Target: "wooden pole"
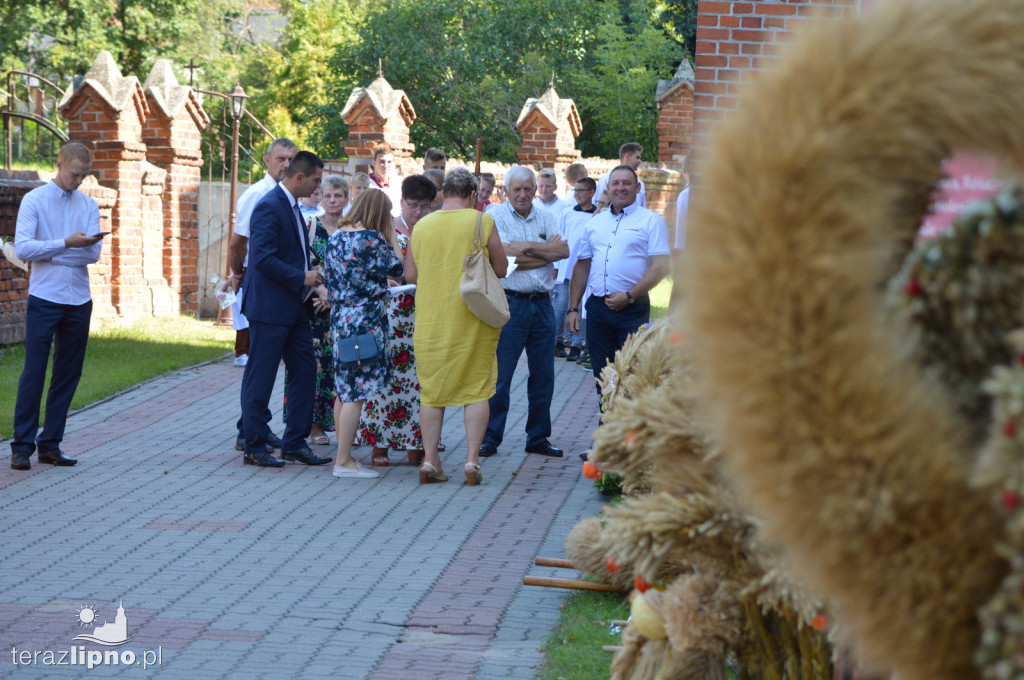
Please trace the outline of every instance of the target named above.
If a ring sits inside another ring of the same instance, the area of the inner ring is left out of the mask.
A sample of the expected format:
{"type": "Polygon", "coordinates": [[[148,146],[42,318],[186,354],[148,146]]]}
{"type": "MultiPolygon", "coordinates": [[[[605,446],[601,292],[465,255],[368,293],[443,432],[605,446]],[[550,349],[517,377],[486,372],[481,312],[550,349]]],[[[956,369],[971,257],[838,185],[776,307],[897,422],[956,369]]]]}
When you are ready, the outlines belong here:
{"type": "Polygon", "coordinates": [[[534,562],[537,566],[575,569],[575,568],[571,561],[564,559],[541,557],[537,557],[534,562]]]}
{"type": "Polygon", "coordinates": [[[631,591],[627,589],[621,589],[607,584],[582,580],[583,579],[568,579],[526,576],[523,580],[524,585],[540,586],[558,588],[627,594],[631,591]]]}
{"type": "Polygon", "coordinates": [[[482,143],[482,139],[477,138],[476,142],[475,163],[475,169],[474,174],[478,177],[481,173],[482,143]]]}

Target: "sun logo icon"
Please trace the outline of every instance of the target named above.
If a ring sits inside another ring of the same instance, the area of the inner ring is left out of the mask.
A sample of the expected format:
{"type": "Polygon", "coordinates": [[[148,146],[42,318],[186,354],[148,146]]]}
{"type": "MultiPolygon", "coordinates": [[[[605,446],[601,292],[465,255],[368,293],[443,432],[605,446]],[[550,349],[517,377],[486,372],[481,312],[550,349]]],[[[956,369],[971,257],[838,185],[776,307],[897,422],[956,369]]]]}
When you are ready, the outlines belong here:
{"type": "Polygon", "coordinates": [[[95,607],[91,605],[88,605],[79,610],[78,619],[81,627],[93,624],[95,622],[97,614],[95,607]]]}

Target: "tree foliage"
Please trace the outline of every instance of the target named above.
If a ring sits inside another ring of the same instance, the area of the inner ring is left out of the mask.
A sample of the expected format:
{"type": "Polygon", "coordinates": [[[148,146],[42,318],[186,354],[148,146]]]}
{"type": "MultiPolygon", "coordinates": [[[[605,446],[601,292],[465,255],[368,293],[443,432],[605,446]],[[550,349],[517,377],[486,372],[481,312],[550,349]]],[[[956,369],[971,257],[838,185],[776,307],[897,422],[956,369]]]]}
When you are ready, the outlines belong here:
{"type": "Polygon", "coordinates": [[[680,45],[658,26],[656,12],[638,3],[580,3],[575,0],[437,0],[428,12],[414,0],[396,0],[378,6],[358,29],[358,40],[339,46],[333,64],[333,81],[328,104],[321,109],[320,124],[340,134],[344,130],[327,116],[336,115],[353,87],[367,84],[374,78],[379,58],[388,82],[407,93],[419,115],[411,133],[418,147],[438,146],[463,157],[471,156],[478,138],[483,140],[485,157],[512,160],[520,139],[514,124],[526,98],[541,96],[553,76],[560,96],[574,99],[586,122],[579,144],[585,155],[614,155],[620,143],[632,139],[648,146],[656,143],[656,113],[653,99],[657,78],[670,77],[683,54],[680,45]]]}

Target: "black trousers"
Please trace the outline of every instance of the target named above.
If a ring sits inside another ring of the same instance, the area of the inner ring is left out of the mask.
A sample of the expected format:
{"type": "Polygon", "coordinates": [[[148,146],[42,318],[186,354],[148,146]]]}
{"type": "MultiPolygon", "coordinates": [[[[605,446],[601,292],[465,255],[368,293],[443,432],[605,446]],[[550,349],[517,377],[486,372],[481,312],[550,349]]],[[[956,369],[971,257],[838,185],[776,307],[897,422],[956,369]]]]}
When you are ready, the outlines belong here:
{"type": "Polygon", "coordinates": [[[14,418],[14,437],[11,443],[11,451],[30,454],[38,448],[45,453],[58,451],[64,434],[68,410],[80,380],[88,339],[93,301],[80,305],[63,305],[29,295],[26,316],[25,364],[19,382],[14,418]],[[38,434],[40,406],[51,346],[54,352],[52,375],[48,392],[42,432],[38,434]]]}

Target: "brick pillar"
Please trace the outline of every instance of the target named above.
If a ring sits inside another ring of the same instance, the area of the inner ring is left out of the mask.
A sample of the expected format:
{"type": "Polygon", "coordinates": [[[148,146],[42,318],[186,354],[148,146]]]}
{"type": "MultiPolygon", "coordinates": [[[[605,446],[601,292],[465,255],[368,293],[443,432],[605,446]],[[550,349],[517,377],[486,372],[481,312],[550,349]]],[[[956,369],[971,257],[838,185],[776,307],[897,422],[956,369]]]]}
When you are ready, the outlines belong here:
{"type": "Polygon", "coordinates": [[[349,127],[349,134],[342,147],[349,159],[347,168],[348,172],[368,172],[372,162],[373,148],[385,142],[393,149],[396,158],[409,158],[415,149],[410,140],[409,130],[416,117],[415,110],[403,90],[394,90],[381,74],[370,86],[353,90],[341,114],[344,121],[349,127]]]}
{"type": "MultiPolygon", "coordinates": [[[[25,320],[28,292],[28,272],[9,264],[0,254],[0,345],[25,342],[25,320]]],[[[28,179],[8,179],[6,171],[0,171],[0,236],[13,242],[18,211],[23,195],[44,183],[40,180],[28,179]]]]}
{"type": "Polygon", "coordinates": [[[551,168],[559,171],[580,158],[580,153],[575,147],[575,141],[582,129],[578,112],[573,101],[559,97],[552,83],[541,97],[527,99],[517,121],[517,126],[522,136],[522,146],[515,149],[520,164],[541,168],[551,168]]]}
{"type": "Polygon", "coordinates": [[[60,111],[68,121],[69,140],[91,144],[94,154],[93,172],[101,185],[115,190],[118,196],[111,210],[111,235],[107,238],[112,259],[112,301],[120,317],[135,317],[143,313],[142,298],[142,241],[140,229],[143,169],[147,149],[142,141],[142,127],[149,114],[147,102],[137,78],[133,76],[123,77],[109,52],[101,52],[85,76],[76,79],[74,88],[68,91],[60,105],[60,111]]]}
{"type": "Polygon", "coordinates": [[[659,141],[658,152],[658,162],[680,164],[690,153],[690,149],[693,119],[693,102],[694,72],[688,60],[684,58],[672,79],[659,81],[656,93],[656,101],[659,111],[657,129],[659,141]]]}
{"type": "Polygon", "coordinates": [[[193,314],[198,311],[199,285],[198,273],[199,187],[202,163],[201,134],[210,122],[193,89],[179,85],[168,60],[157,60],[144,85],[144,90],[151,112],[143,127],[143,139],[147,147],[147,160],[167,172],[162,195],[163,223],[162,277],[166,281],[171,298],[168,304],[178,311],[193,314]]]}
{"type": "Polygon", "coordinates": [[[638,176],[644,183],[647,208],[663,216],[670,228],[669,241],[670,246],[674,241],[676,201],[680,192],[685,188],[686,184],[680,169],[669,167],[664,164],[641,168],[638,172],[638,176]]]}
{"type": "MultiPolygon", "coordinates": [[[[90,277],[90,286],[93,302],[92,319],[113,319],[119,315],[113,300],[114,282],[113,254],[109,244],[110,236],[105,238],[100,260],[89,267],[90,277]]],[[[118,192],[113,189],[101,186],[94,176],[88,176],[80,187],[81,191],[95,200],[100,210],[100,231],[113,231],[113,210],[118,198],[118,192]]]]}
{"type": "Polygon", "coordinates": [[[694,123],[692,146],[695,151],[708,145],[707,138],[716,118],[723,113],[736,108],[736,94],[742,81],[756,77],[758,71],[774,59],[779,45],[788,41],[794,31],[811,19],[811,15],[838,16],[857,12],[861,4],[868,4],[866,0],[724,0],[699,0],[694,101],[694,123]]]}

